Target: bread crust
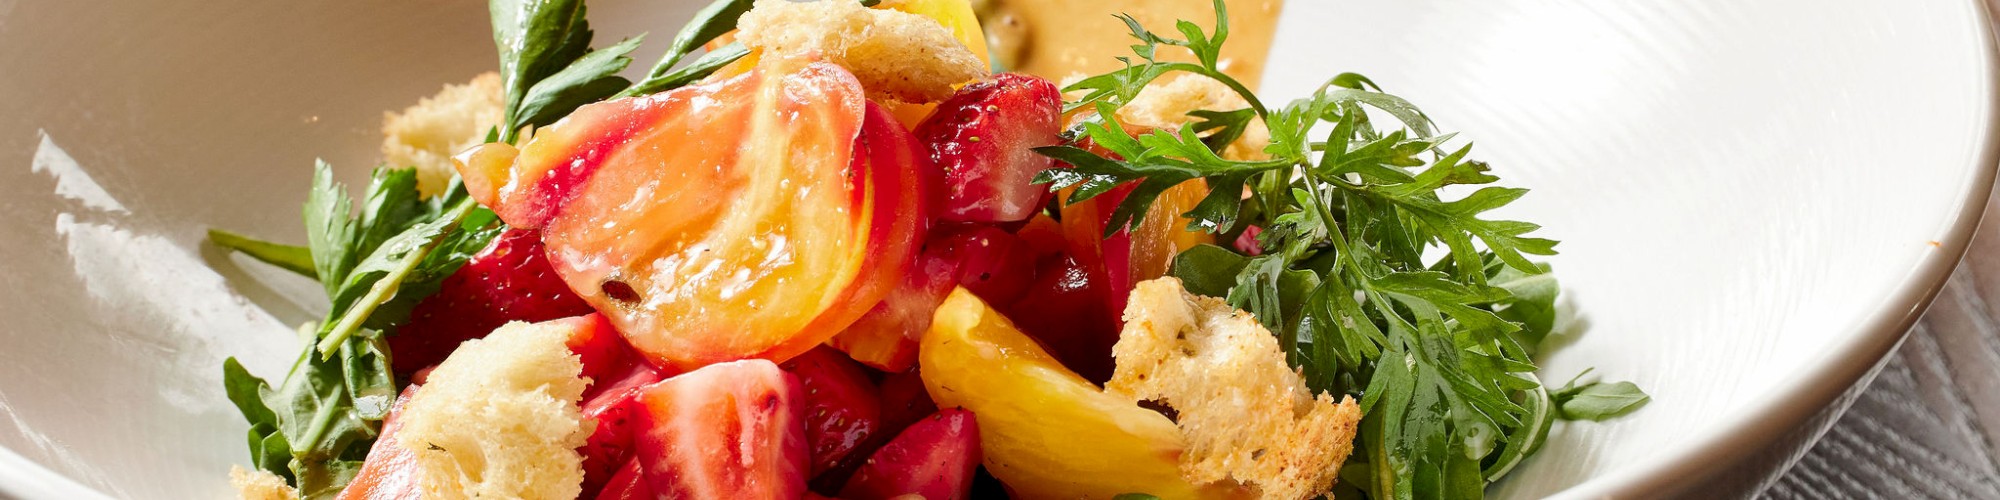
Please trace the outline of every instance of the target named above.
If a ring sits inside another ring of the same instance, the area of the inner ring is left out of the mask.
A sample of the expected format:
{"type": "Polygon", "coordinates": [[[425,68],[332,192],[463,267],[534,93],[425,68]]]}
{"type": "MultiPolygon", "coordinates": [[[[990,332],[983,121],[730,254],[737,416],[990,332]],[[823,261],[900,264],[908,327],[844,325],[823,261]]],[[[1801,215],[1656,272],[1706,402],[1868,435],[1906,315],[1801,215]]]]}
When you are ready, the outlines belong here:
{"type": "Polygon", "coordinates": [[[230,474],[230,484],[236,489],[241,500],[293,500],[299,497],[295,489],[291,488],[283,478],[264,470],[252,470],[233,464],[230,474]]]}
{"type": "Polygon", "coordinates": [[[1112,350],[1117,365],[1105,391],[1133,401],[1155,401],[1172,407],[1188,447],[1180,462],[1183,475],[1199,484],[1232,479],[1257,488],[1262,499],[1308,499],[1330,489],[1352,448],[1361,412],[1351,396],[1338,402],[1329,394],[1313,395],[1300,374],[1290,368],[1275,338],[1252,317],[1221,300],[1187,293],[1178,279],[1166,277],[1137,284],[1125,313],[1126,324],[1112,350]]]}
{"type": "Polygon", "coordinates": [[[736,38],[752,49],[761,51],[761,57],[815,57],[843,67],[855,75],[872,98],[912,103],[936,102],[950,96],[955,86],[988,76],[987,64],[955,38],[951,30],[926,17],[892,10],[867,8],[854,1],[823,0],[807,2],[780,0],[760,0],[739,20],[736,38]]]}
{"type": "Polygon", "coordinates": [[[426,196],[434,196],[444,192],[455,172],[450,157],[468,148],[483,143],[488,130],[498,125],[503,113],[501,79],[497,73],[486,72],[463,84],[447,84],[435,95],[423,99],[399,113],[384,112],[381,152],[385,165],[396,168],[416,167],[419,191],[426,196]]]}
{"type": "MultiPolygon", "coordinates": [[[[1183,74],[1168,80],[1156,81],[1145,88],[1117,112],[1118,118],[1126,124],[1165,130],[1177,130],[1194,119],[1187,114],[1196,110],[1231,111],[1249,108],[1249,103],[1222,82],[1198,74],[1183,74]]],[[[1261,120],[1252,120],[1242,136],[1222,150],[1222,157],[1233,160],[1261,160],[1270,156],[1262,151],[1269,142],[1269,131],[1261,120]]]]}
{"type": "Polygon", "coordinates": [[[517,322],[503,326],[483,339],[466,341],[431,373],[400,415],[395,444],[413,452],[419,486],[426,499],[482,498],[573,499],[581,493],[582,456],[576,452],[593,429],[583,418],[578,404],[587,381],[581,378],[581,361],[566,346],[571,328],[562,323],[529,324],[517,322]]]}

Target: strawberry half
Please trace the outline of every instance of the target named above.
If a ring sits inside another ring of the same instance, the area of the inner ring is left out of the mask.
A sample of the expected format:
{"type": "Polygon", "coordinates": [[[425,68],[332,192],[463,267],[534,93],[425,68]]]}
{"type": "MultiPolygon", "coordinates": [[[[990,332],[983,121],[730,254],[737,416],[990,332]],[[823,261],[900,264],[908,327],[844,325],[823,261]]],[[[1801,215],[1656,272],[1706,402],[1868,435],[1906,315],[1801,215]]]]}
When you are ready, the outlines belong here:
{"type": "Polygon", "coordinates": [[[882,405],[881,415],[882,421],[881,433],[891,436],[901,431],[924,417],[937,412],[938,408],[928,392],[916,367],[904,372],[888,374],[879,384],[879,395],[882,405]]]}
{"type": "Polygon", "coordinates": [[[593,382],[590,391],[595,393],[586,396],[581,408],[584,418],[595,422],[595,429],[578,452],[584,457],[583,466],[585,472],[584,491],[592,491],[619,482],[614,475],[626,473],[612,469],[622,463],[633,462],[634,437],[643,430],[638,405],[632,401],[648,386],[664,378],[659,371],[643,362],[627,366],[625,373],[610,379],[599,379],[593,382]]]}
{"type": "Polygon", "coordinates": [[[848,500],[871,500],[895,498],[913,495],[932,500],[956,500],[968,498],[976,469],[982,460],[978,424],[972,413],[961,409],[946,409],[921,420],[898,435],[867,460],[843,489],[841,497],[848,500]]]}
{"type": "Polygon", "coordinates": [[[1025,220],[1041,208],[1048,193],[1046,187],[1032,183],[1033,176],[1055,165],[1052,159],[1033,152],[1032,148],[1057,144],[1061,130],[1061,94],[1055,84],[1037,77],[1005,72],[959,89],[913,130],[918,141],[925,146],[934,164],[943,171],[943,193],[935,198],[934,215],[943,220],[969,222],[1008,222],[1025,220]]]}
{"type": "MultiPolygon", "coordinates": [[[[841,352],[822,345],[786,362],[780,366],[797,377],[804,391],[806,440],[810,449],[809,475],[816,478],[830,470],[839,469],[855,451],[873,440],[880,426],[880,402],[875,392],[875,387],[862,367],[841,352]]],[[[835,484],[842,478],[830,478],[835,484]]]]}
{"type": "Polygon", "coordinates": [[[799,498],[805,494],[808,450],[803,430],[804,398],[798,379],[767,360],[753,359],[713,364],[645,387],[635,398],[640,432],[635,438],[635,451],[648,486],[661,498],[799,498]]]}
{"type": "Polygon", "coordinates": [[[465,340],[480,338],[509,321],[540,322],[591,313],[593,309],[570,290],[562,279],[556,275],[545,256],[539,231],[510,229],[495,237],[492,243],[442,282],[437,293],[421,301],[413,308],[410,319],[387,338],[393,353],[393,369],[400,376],[407,376],[425,367],[439,363],[465,340]]]}

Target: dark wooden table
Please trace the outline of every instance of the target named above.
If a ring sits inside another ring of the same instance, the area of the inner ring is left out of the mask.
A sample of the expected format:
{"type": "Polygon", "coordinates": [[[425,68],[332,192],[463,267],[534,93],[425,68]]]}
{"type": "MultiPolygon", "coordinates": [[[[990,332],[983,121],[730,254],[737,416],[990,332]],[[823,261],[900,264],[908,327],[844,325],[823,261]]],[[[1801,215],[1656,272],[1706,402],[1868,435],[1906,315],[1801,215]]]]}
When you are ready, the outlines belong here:
{"type": "Polygon", "coordinates": [[[1906,499],[2000,499],[2000,314],[2000,241],[2000,199],[1993,199],[1985,212],[1984,225],[1974,238],[1964,260],[1935,301],[1873,383],[1799,463],[1766,492],[1764,497],[1778,499],[1867,498],[1906,499]]]}

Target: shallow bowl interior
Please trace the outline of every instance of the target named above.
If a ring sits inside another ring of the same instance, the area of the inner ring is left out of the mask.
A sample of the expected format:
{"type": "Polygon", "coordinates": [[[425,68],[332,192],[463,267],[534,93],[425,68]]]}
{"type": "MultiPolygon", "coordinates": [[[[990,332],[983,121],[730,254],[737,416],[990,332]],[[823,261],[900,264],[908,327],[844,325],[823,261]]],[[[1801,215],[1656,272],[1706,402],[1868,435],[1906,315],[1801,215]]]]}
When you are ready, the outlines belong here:
{"type": "MultiPolygon", "coordinates": [[[[1881,358],[1961,253],[1992,181],[1993,53],[1979,2],[1767,1],[1598,2],[1586,0],[1293,0],[1283,14],[1265,88],[1269,100],[1301,96],[1335,72],[1357,71],[1420,104],[1447,129],[1459,131],[1508,183],[1535,190],[1503,215],[1541,222],[1562,245],[1555,260],[1569,314],[1540,375],[1556,385],[1591,366],[1606,378],[1635,380],[1656,397],[1644,411],[1612,423],[1559,424],[1546,450],[1493,491],[1505,497],[1652,495],[1757,451],[1832,399],[1881,358]]],[[[295,350],[289,327],[318,313],[314,287],[201,244],[211,225],[298,241],[298,211],[313,158],[326,158],[356,182],[375,161],[380,115],[495,65],[481,1],[0,2],[0,205],[0,396],[0,493],[32,497],[223,498],[228,464],[244,462],[243,425],[219,389],[221,359],[237,355],[256,373],[279,373],[295,350]]],[[[674,31],[694,3],[598,0],[591,7],[599,35],[674,31]]]]}

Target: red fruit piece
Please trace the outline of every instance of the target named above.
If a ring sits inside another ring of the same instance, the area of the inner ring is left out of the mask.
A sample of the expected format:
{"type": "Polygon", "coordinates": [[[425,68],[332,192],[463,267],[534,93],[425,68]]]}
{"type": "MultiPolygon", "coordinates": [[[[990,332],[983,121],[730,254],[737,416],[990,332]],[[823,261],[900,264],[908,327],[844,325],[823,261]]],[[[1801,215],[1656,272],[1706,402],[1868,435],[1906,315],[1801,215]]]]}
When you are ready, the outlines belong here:
{"type": "Polygon", "coordinates": [[[637,456],[648,484],[658,496],[669,498],[798,498],[806,492],[806,463],[808,454],[803,425],[804,396],[798,380],[767,360],[744,360],[710,365],[649,386],[637,395],[642,432],[635,438],[637,456]]]}
{"type": "Polygon", "coordinates": [[[638,413],[639,409],[633,401],[646,387],[663,379],[659,371],[642,362],[625,366],[626,372],[613,378],[596,379],[582,405],[583,418],[595,422],[595,429],[579,452],[583,457],[585,476],[583,491],[594,491],[617,482],[616,475],[624,472],[611,469],[619,464],[633,461],[634,436],[643,430],[638,413]]]}
{"type": "Polygon", "coordinates": [[[875,387],[862,367],[839,351],[823,346],[787,361],[780,367],[796,376],[804,390],[806,440],[810,448],[809,475],[814,478],[829,470],[838,468],[856,450],[869,443],[880,427],[880,402],[875,393],[875,387]]]}
{"type": "Polygon", "coordinates": [[[418,389],[419,385],[413,384],[406,387],[393,404],[381,427],[381,433],[376,443],[369,451],[361,468],[338,496],[338,500],[417,500],[422,497],[416,477],[415,455],[409,450],[395,444],[395,435],[400,427],[399,418],[405,405],[418,389]]]}
{"type": "Polygon", "coordinates": [[[590,314],[582,316],[554,321],[569,325],[573,332],[566,344],[571,351],[579,356],[583,368],[580,376],[588,378],[593,381],[584,394],[584,399],[588,401],[624,376],[635,366],[644,366],[648,371],[652,370],[623,339],[607,319],[599,314],[590,314]]]}
{"type": "Polygon", "coordinates": [[[973,222],[1005,222],[1025,220],[1040,209],[1047,193],[1047,187],[1031,183],[1034,176],[1054,165],[1053,160],[1034,152],[1032,148],[1057,144],[1061,126],[1061,95],[1056,85],[1037,77],[1005,72],[961,88],[914,129],[915,135],[928,149],[933,163],[943,171],[943,193],[935,206],[935,215],[943,220],[973,222]]]}
{"type": "Polygon", "coordinates": [[[828,345],[846,353],[854,360],[883,371],[899,373],[915,365],[918,341],[930,322],[932,314],[945,297],[958,282],[959,259],[954,255],[954,247],[932,238],[926,245],[902,279],[881,301],[845,330],[828,341],[828,345]]]}
{"type": "Polygon", "coordinates": [[[943,244],[959,261],[957,272],[958,284],[989,303],[1008,304],[1017,301],[1033,282],[1035,266],[1034,250],[1021,238],[995,227],[982,225],[963,225],[952,228],[933,238],[934,244],[943,244]]]}
{"type": "MultiPolygon", "coordinates": [[[[598,492],[594,500],[655,500],[657,497],[645,480],[641,465],[637,458],[627,460],[598,492]]],[[[591,491],[586,483],[586,492],[591,491]]]]}
{"type": "Polygon", "coordinates": [[[1262,254],[1262,248],[1261,243],[1258,238],[1263,231],[1261,227],[1254,225],[1248,225],[1244,230],[1234,241],[1232,245],[1236,250],[1250,256],[1258,256],[1262,254]]]}
{"type": "Polygon", "coordinates": [[[967,499],[977,466],[982,461],[978,425],[972,413],[959,409],[946,409],[923,419],[903,431],[869,458],[847,484],[841,495],[846,500],[875,500],[914,494],[930,500],[967,499]]]}
{"type": "Polygon", "coordinates": [[[882,424],[881,433],[889,435],[900,432],[923,417],[937,412],[938,408],[928,393],[917,370],[913,368],[907,372],[893,373],[884,378],[879,385],[879,395],[882,404],[881,417],[882,424]]]}
{"type": "Polygon", "coordinates": [[[1041,263],[1035,282],[1021,301],[1002,309],[1022,331],[1035,339],[1065,366],[1098,385],[1109,379],[1114,363],[1110,350],[1119,335],[1119,312],[1107,307],[1111,301],[1100,270],[1095,274],[1077,258],[1060,254],[1046,259],[1041,263]]]}
{"type": "Polygon", "coordinates": [[[551,265],[575,291],[606,315],[631,344],[656,365],[686,370],[717,362],[753,358],[782,361],[821,344],[854,322],[893,289],[918,248],[925,218],[920,172],[929,168],[917,140],[880,106],[866,101],[860,83],[847,71],[830,64],[768,59],[754,70],[735,77],[653,95],[592,104],[536,133],[505,173],[506,180],[480,200],[495,199],[503,219],[520,227],[541,223],[551,265]],[[587,169],[572,182],[554,174],[587,169]]]}
{"type": "Polygon", "coordinates": [[[570,290],[562,279],[556,275],[545,255],[539,231],[510,228],[496,237],[492,243],[443,281],[437,293],[419,302],[413,309],[409,320],[387,338],[393,355],[393,369],[398,375],[405,376],[442,361],[465,340],[480,338],[509,321],[539,322],[591,313],[591,307],[570,290]]]}

